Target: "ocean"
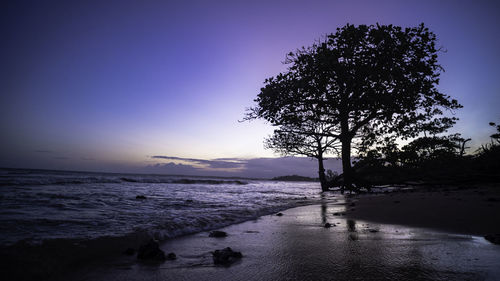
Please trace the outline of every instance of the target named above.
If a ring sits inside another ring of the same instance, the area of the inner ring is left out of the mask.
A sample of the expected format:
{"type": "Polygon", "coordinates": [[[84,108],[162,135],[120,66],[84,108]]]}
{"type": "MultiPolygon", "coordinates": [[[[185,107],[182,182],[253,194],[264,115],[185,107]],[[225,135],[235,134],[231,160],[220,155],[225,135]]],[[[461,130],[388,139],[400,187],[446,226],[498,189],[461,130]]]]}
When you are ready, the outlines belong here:
{"type": "Polygon", "coordinates": [[[243,179],[157,175],[99,173],[19,169],[0,169],[0,246],[8,246],[20,241],[24,243],[36,245],[52,239],[77,239],[90,240],[103,237],[120,239],[139,233],[144,233],[157,239],[162,240],[192,233],[210,230],[253,219],[289,208],[317,202],[320,197],[320,187],[318,182],[291,182],[243,179]]]}

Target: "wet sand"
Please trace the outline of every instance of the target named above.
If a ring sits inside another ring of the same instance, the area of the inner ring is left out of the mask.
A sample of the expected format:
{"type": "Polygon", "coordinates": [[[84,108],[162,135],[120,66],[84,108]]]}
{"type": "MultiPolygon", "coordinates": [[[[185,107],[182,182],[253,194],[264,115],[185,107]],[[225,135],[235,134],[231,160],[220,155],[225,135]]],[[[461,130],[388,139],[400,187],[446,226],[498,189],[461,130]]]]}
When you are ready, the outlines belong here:
{"type": "MultiPolygon", "coordinates": [[[[348,210],[354,208],[361,214],[369,213],[369,207],[364,208],[360,205],[369,197],[340,199],[336,202],[323,201],[321,204],[290,209],[283,212],[283,216],[270,215],[254,220],[220,229],[228,233],[228,238],[212,238],[205,232],[169,240],[160,246],[166,252],[176,252],[177,260],[160,263],[148,262],[138,262],[134,256],[120,256],[83,267],[61,280],[334,280],[500,280],[500,246],[491,244],[480,236],[437,231],[426,228],[409,227],[384,223],[376,223],[355,219],[348,210]],[[226,247],[242,252],[244,258],[230,266],[214,266],[211,251],[226,247]],[[333,224],[329,229],[323,227],[326,222],[333,224]],[[338,214],[347,211],[347,215],[338,214]]],[[[402,206],[404,196],[400,198],[402,203],[390,203],[402,206]]]]}
{"type": "Polygon", "coordinates": [[[398,192],[387,194],[380,194],[355,196],[352,200],[356,203],[347,214],[348,218],[365,220],[375,222],[428,228],[462,234],[484,235],[492,233],[500,233],[500,184],[475,187],[457,188],[458,187],[421,189],[413,192],[398,192]]]}

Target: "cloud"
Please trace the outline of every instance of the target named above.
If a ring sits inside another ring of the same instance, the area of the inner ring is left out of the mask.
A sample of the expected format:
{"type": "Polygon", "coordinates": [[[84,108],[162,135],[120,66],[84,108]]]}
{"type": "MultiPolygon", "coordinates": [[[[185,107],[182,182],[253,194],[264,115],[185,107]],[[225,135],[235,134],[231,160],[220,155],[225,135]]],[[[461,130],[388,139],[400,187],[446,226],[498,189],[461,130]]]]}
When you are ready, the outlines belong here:
{"type": "Polygon", "coordinates": [[[212,169],[238,169],[243,167],[246,161],[242,159],[232,158],[224,158],[208,160],[207,159],[185,158],[169,156],[161,156],[157,155],[150,158],[156,159],[175,160],[185,163],[204,166],[205,168],[212,169]]]}
{"type": "Polygon", "coordinates": [[[194,167],[190,165],[178,164],[170,162],[168,163],[160,163],[152,165],[147,166],[146,169],[148,172],[159,173],[169,174],[176,175],[205,175],[203,171],[198,168],[194,167]]]}
{"type": "MultiPolygon", "coordinates": [[[[150,157],[153,159],[170,161],[166,163],[159,163],[152,165],[146,167],[147,172],[170,174],[197,175],[204,176],[228,176],[239,177],[262,178],[269,178],[286,175],[298,175],[312,177],[318,177],[318,165],[315,159],[300,157],[259,158],[225,158],[207,159],[187,158],[157,155],[150,157]]],[[[341,161],[335,158],[323,161],[326,168],[339,172],[341,169],[341,161]]]]}

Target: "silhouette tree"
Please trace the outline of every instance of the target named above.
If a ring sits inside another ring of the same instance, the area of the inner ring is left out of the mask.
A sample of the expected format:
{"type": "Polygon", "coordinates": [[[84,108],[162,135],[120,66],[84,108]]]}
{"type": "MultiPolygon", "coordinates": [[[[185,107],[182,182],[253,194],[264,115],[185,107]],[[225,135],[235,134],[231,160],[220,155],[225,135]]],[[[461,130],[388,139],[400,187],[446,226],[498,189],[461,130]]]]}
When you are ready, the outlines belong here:
{"type": "Polygon", "coordinates": [[[256,104],[247,114],[247,119],[262,118],[275,126],[282,128],[295,128],[294,134],[305,136],[324,136],[340,141],[341,147],[344,187],[351,189],[355,173],[351,166],[352,148],[368,148],[384,138],[401,138],[406,139],[416,137],[429,126],[437,124],[453,124],[456,119],[443,117],[443,110],[453,110],[461,107],[457,101],[442,93],[436,88],[442,68],[437,62],[436,36],[422,24],[416,27],[403,29],[392,25],[364,25],[356,26],[348,24],[308,48],[303,48],[288,54],[285,63],[289,65],[287,71],[265,80],[265,84],[255,100],[256,104]],[[303,130],[300,124],[313,124],[324,129],[319,131],[303,130]]]}
{"type": "Polygon", "coordinates": [[[458,134],[452,134],[454,135],[442,136],[421,137],[414,140],[402,148],[406,155],[401,161],[405,164],[416,164],[435,159],[442,159],[448,161],[452,159],[456,159],[459,157],[463,157],[466,148],[465,145],[471,139],[464,139],[458,134]]]}
{"type": "Polygon", "coordinates": [[[325,175],[325,170],[323,161],[326,154],[337,149],[336,144],[338,140],[323,133],[328,131],[321,126],[325,124],[314,125],[316,124],[306,123],[299,126],[285,125],[274,131],[274,134],[265,140],[265,148],[272,149],[282,155],[301,155],[317,159],[318,163],[318,174],[321,185],[322,191],[328,191],[328,186],[327,179],[325,175]]]}
{"type": "Polygon", "coordinates": [[[483,157],[487,155],[491,156],[496,154],[497,156],[500,155],[500,123],[498,126],[497,124],[493,122],[489,122],[489,126],[496,128],[497,132],[489,136],[491,140],[489,144],[484,144],[476,151],[478,157],[483,157]]]}
{"type": "Polygon", "coordinates": [[[500,145],[500,124],[498,124],[498,125],[493,122],[490,122],[489,125],[496,128],[497,132],[489,136],[491,137],[492,143],[497,144],[495,145],[500,145]]]}
{"type": "Polygon", "coordinates": [[[376,141],[376,145],[372,145],[372,141],[365,141],[369,144],[362,143],[359,148],[358,158],[362,159],[366,159],[373,163],[377,161],[379,165],[391,166],[394,167],[403,165],[421,168],[422,164],[434,159],[447,160],[456,159],[464,156],[466,149],[471,148],[466,146],[467,142],[471,141],[471,138],[463,139],[459,133],[448,135],[441,135],[454,125],[455,119],[443,117],[434,119],[420,126],[421,136],[412,140],[400,149],[397,145],[395,135],[386,136],[380,140],[376,141]]]}

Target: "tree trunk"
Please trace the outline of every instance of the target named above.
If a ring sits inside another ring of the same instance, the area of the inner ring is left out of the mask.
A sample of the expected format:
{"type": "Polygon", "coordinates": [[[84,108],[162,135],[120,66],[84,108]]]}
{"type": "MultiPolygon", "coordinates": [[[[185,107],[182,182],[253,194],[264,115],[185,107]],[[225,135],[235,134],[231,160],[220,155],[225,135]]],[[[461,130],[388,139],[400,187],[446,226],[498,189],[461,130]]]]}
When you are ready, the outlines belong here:
{"type": "Polygon", "coordinates": [[[352,138],[349,126],[349,113],[347,101],[348,97],[346,96],[342,98],[341,109],[341,117],[340,121],[341,131],[341,135],[340,139],[342,146],[341,151],[343,174],[343,185],[341,188],[341,192],[343,193],[345,189],[352,190],[352,184],[353,180],[352,176],[351,157],[351,144],[352,138]]]}
{"type": "Polygon", "coordinates": [[[323,163],[323,147],[322,147],[320,139],[318,139],[317,142],[317,157],[319,169],[318,170],[319,178],[321,186],[322,192],[324,191],[328,191],[328,185],[326,180],[325,171],[323,163]]]}
{"type": "Polygon", "coordinates": [[[347,137],[344,137],[342,141],[342,149],[341,154],[342,152],[342,158],[343,178],[344,182],[343,184],[344,188],[348,190],[352,190],[353,176],[351,164],[351,139],[347,137]]]}
{"type": "Polygon", "coordinates": [[[323,191],[327,191],[329,190],[328,185],[325,174],[325,170],[323,164],[323,158],[321,154],[316,158],[318,159],[319,171],[318,169],[319,178],[321,185],[322,192],[323,191]]]}

